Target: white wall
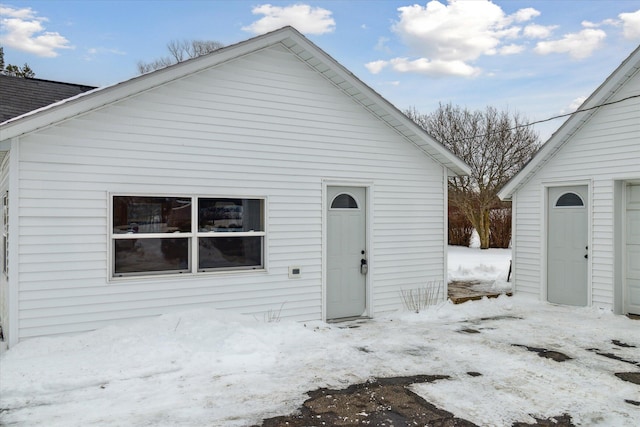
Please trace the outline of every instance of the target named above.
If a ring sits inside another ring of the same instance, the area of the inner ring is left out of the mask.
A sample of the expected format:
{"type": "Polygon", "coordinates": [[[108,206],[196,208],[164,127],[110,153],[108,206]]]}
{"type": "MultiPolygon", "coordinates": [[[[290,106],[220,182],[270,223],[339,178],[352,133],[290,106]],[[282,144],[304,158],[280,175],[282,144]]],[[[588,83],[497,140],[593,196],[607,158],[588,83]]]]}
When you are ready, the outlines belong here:
{"type": "MultiPolygon", "coordinates": [[[[614,245],[619,243],[614,238],[614,182],[640,178],[640,98],[635,98],[601,108],[525,186],[517,192],[514,202],[516,227],[516,244],[514,252],[514,281],[517,292],[543,298],[545,282],[544,273],[544,237],[545,232],[544,211],[545,186],[579,182],[588,183],[590,191],[590,272],[592,287],[592,305],[612,308],[614,301],[614,245]]],[[[640,74],[636,74],[612,101],[640,93],[640,74]]]]}
{"type": "Polygon", "coordinates": [[[270,48],[21,138],[20,143],[20,337],[88,330],[119,319],[125,320],[200,304],[254,314],[258,317],[284,303],[282,316],[302,320],[322,318],[322,179],[361,180],[373,183],[372,265],[374,313],[400,308],[400,288],[418,287],[444,277],[444,222],[443,169],[429,158],[282,48],[270,48]],[[109,193],[172,194],[267,197],[267,271],[129,280],[110,282],[107,276],[108,255],[109,193]],[[289,265],[302,266],[302,279],[287,279],[289,265]]]}

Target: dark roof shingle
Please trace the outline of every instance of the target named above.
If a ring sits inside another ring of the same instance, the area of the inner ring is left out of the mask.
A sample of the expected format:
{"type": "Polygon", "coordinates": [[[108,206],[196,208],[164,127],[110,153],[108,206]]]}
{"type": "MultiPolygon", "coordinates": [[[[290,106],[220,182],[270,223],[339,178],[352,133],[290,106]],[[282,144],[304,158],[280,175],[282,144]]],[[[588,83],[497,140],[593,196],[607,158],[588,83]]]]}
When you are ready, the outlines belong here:
{"type": "Polygon", "coordinates": [[[94,87],[83,85],[45,80],[2,75],[0,75],[0,123],[10,119],[53,103],[79,94],[94,89],[94,87]]]}

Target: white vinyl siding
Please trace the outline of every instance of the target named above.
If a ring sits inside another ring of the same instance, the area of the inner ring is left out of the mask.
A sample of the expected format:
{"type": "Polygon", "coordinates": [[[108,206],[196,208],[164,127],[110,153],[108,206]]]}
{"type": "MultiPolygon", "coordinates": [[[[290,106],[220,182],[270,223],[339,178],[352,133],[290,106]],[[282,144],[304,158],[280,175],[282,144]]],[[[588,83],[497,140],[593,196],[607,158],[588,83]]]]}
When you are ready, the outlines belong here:
{"type": "MultiPolygon", "coordinates": [[[[590,248],[591,304],[612,309],[614,302],[614,182],[640,178],[640,98],[634,98],[599,109],[591,118],[529,182],[519,190],[514,204],[517,227],[514,267],[517,292],[539,296],[544,283],[541,266],[545,255],[543,250],[544,220],[544,186],[577,183],[588,183],[590,190],[590,248]]],[[[637,72],[612,101],[640,94],[640,76],[637,72]]]]}
{"type": "Polygon", "coordinates": [[[273,47],[160,87],[20,138],[20,305],[19,316],[20,338],[87,330],[110,323],[204,304],[260,316],[283,305],[282,316],[299,320],[322,319],[322,181],[328,179],[373,182],[371,269],[374,313],[400,308],[400,288],[414,288],[445,277],[443,168],[283,48],[273,47]],[[185,277],[133,279],[115,283],[108,282],[109,194],[213,194],[219,197],[263,197],[268,200],[266,271],[224,273],[185,277]],[[292,265],[301,267],[301,278],[288,280],[288,268],[292,265]]]}

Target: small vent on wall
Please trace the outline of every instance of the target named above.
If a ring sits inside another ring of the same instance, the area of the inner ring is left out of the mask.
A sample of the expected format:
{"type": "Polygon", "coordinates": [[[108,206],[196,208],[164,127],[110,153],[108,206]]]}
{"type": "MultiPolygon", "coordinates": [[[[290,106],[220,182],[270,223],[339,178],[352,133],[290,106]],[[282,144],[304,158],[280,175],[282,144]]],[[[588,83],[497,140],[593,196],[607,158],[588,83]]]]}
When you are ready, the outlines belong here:
{"type": "Polygon", "coordinates": [[[301,267],[297,266],[290,266],[289,269],[289,278],[300,278],[301,276],[301,267]]]}

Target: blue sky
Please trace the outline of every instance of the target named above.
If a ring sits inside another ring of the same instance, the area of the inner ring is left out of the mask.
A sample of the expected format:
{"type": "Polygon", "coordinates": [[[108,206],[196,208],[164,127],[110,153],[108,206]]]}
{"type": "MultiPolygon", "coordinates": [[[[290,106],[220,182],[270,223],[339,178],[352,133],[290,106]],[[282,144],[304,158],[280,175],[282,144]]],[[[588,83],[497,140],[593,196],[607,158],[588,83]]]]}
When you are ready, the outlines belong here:
{"type": "MultiPolygon", "coordinates": [[[[6,62],[17,65],[28,63],[38,78],[102,86],[135,77],[137,61],[151,61],[166,54],[166,45],[170,40],[194,39],[213,40],[229,45],[286,25],[292,25],[401,110],[414,107],[423,114],[434,111],[441,102],[479,110],[488,105],[518,113],[532,121],[544,119],[574,110],[640,43],[640,0],[548,0],[382,1],[351,0],[347,1],[197,1],[147,0],[109,1],[9,0],[0,4],[0,43],[4,48],[6,62]]],[[[535,127],[545,140],[562,122],[562,118],[535,127]]]]}

